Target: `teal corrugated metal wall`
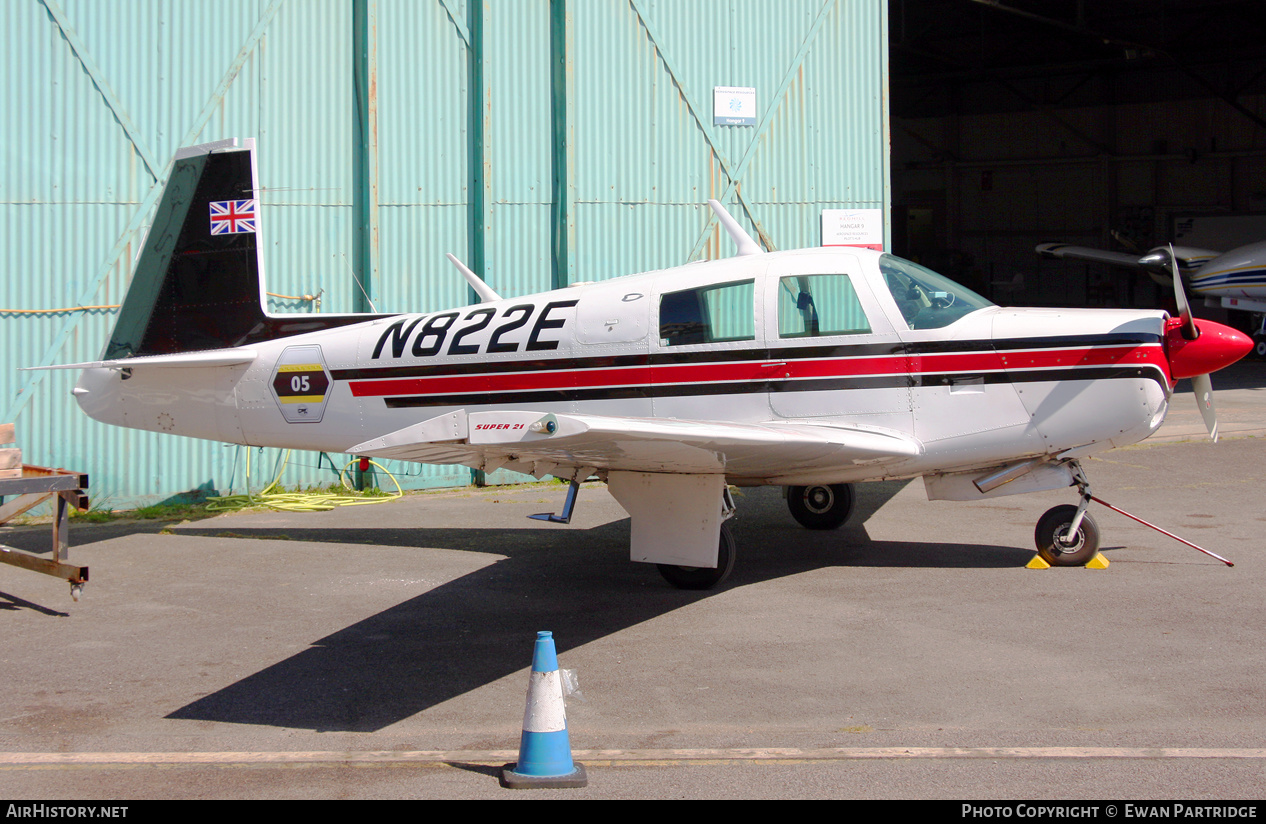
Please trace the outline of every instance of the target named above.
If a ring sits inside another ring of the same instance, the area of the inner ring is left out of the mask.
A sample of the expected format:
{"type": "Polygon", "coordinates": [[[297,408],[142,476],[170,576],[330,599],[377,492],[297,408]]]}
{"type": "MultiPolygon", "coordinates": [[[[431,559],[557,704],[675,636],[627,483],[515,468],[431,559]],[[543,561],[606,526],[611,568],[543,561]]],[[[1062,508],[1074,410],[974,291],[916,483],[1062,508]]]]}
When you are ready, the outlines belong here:
{"type": "MultiPolygon", "coordinates": [[[[92,474],[94,498],[111,507],[154,501],[187,491],[243,488],[243,448],[101,426],[82,416],[70,395],[74,372],[17,372],[15,367],[95,359],[115,320],[115,310],[74,308],[119,304],[170,158],[179,146],[231,137],[258,137],[267,284],[273,311],[351,311],[361,303],[358,276],[379,311],[425,311],[469,302],[467,287],[442,257],[449,250],[470,262],[506,297],[732,253],[705,204],[717,196],[753,233],[777,248],[815,245],[822,208],[888,207],[886,5],[880,0],[158,0],[110,4],[89,0],[10,0],[4,4],[6,83],[0,86],[6,164],[0,172],[1,328],[9,368],[0,372],[0,420],[15,420],[27,463],[68,466],[92,474]],[[713,86],[756,87],[757,126],[712,125],[713,86]]],[[[465,483],[467,470],[391,465],[411,487],[465,483]]],[[[295,455],[284,482],[320,483],[333,477],[316,455],[295,455]]],[[[279,454],[253,455],[253,484],[267,481],[279,454]]]]}

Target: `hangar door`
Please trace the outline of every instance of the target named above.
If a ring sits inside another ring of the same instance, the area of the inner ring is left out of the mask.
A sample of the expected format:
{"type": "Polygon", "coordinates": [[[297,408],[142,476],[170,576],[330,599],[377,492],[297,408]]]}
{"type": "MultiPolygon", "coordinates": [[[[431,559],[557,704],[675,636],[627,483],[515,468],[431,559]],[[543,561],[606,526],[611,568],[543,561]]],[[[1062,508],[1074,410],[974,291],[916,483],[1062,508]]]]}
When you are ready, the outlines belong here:
{"type": "MultiPolygon", "coordinates": [[[[885,13],[874,0],[481,0],[157,0],[144,4],[104,4],[87,0],[33,0],[12,5],[6,104],[25,116],[5,123],[9,162],[0,172],[4,241],[11,277],[2,280],[5,346],[16,366],[95,360],[112,327],[172,155],[181,146],[233,137],[258,138],[267,286],[272,311],[427,311],[466,303],[472,298],[442,255],[454,251],[506,297],[733,253],[705,204],[718,197],[769,248],[815,245],[822,208],[883,207],[887,202],[885,13]],[[747,126],[715,123],[715,88],[754,89],[754,114],[747,126]]],[[[16,422],[28,462],[69,466],[92,474],[94,489],[114,506],[147,503],[190,492],[222,492],[244,486],[242,451],[219,444],[100,426],[81,414],[69,396],[73,373],[0,371],[1,420],[16,422]]],[[[470,478],[464,468],[395,465],[410,486],[461,484],[470,478]]],[[[329,459],[293,455],[284,482],[304,485],[329,480],[329,459]]],[[[281,460],[272,453],[254,456],[255,482],[281,460]]]]}
{"type": "Polygon", "coordinates": [[[718,198],[765,248],[789,249],[819,244],[819,217],[823,208],[885,208],[888,200],[886,84],[886,12],[883,4],[856,0],[738,0],[703,5],[689,0],[599,0],[568,3],[567,151],[560,164],[567,179],[561,202],[568,217],[568,280],[591,280],[734,254],[730,243],[705,203],[718,198]],[[729,101],[724,89],[751,90],[745,126],[716,122],[729,101]]]}

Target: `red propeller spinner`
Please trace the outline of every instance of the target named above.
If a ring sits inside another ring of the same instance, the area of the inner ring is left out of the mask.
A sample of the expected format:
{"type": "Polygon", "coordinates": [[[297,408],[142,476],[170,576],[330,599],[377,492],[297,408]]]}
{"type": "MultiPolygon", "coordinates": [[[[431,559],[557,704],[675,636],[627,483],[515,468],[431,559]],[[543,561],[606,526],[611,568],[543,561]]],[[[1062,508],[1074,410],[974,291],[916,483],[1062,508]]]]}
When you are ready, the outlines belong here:
{"type": "Polygon", "coordinates": [[[1172,379],[1176,381],[1180,379],[1209,374],[1232,364],[1248,354],[1253,348],[1253,342],[1248,336],[1230,327],[1206,319],[1192,320],[1197,335],[1194,340],[1187,339],[1187,328],[1182,318],[1170,318],[1166,324],[1165,349],[1172,379]]]}
{"type": "Polygon", "coordinates": [[[1168,320],[1166,325],[1165,348],[1172,381],[1190,377],[1198,407],[1212,441],[1218,440],[1218,425],[1209,373],[1234,363],[1254,348],[1251,339],[1238,331],[1212,321],[1202,320],[1198,323],[1192,315],[1182,284],[1180,271],[1171,245],[1169,249],[1170,266],[1180,318],[1168,320]]]}

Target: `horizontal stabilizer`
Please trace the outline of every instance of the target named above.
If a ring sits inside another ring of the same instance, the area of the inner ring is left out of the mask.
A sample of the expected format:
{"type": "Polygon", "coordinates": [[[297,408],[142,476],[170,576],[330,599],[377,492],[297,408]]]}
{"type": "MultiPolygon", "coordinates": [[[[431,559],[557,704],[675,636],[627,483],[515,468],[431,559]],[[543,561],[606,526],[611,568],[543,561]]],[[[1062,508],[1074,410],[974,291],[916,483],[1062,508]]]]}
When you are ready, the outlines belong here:
{"type": "Polygon", "coordinates": [[[227,350],[213,350],[167,355],[145,356],[98,361],[35,367],[21,367],[18,371],[59,370],[73,369],[78,370],[97,368],[115,369],[154,368],[186,368],[227,366],[248,364],[253,362],[258,354],[252,349],[229,349],[227,350]]]}
{"type": "Polygon", "coordinates": [[[516,465],[552,467],[548,474],[568,476],[557,468],[682,473],[723,473],[731,477],[777,478],[781,473],[828,473],[861,464],[895,462],[921,454],[919,442],[901,433],[870,427],[778,422],[752,424],[513,411],[467,413],[459,410],[350,447],[349,454],[432,463],[457,463],[478,467],[516,465]]]}

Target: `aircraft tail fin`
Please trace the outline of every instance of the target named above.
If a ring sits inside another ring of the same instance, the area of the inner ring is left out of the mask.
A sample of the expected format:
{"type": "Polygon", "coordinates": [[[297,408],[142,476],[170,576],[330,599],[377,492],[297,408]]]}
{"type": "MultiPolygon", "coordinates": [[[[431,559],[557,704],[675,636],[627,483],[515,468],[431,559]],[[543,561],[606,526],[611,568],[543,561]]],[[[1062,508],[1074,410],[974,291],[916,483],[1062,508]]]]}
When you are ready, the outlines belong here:
{"type": "Polygon", "coordinates": [[[255,186],[254,141],[229,140],[181,149],[176,156],[117,321],[103,357],[109,359],[223,348],[241,345],[265,320],[258,245],[259,207],[255,186]]]}
{"type": "Polygon", "coordinates": [[[101,359],[107,361],[144,356],[157,356],[238,347],[266,340],[366,321],[379,315],[268,315],[265,309],[259,193],[254,139],[232,139],[178,150],[117,321],[101,359]]]}

